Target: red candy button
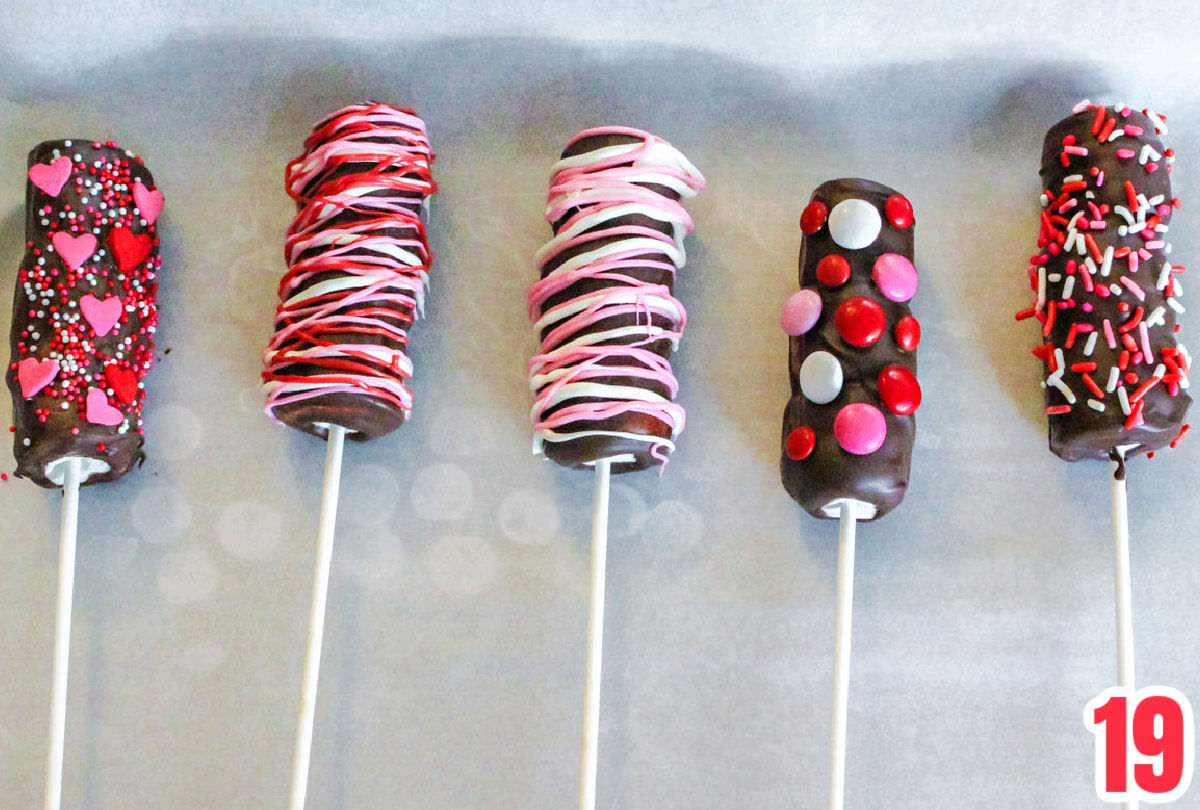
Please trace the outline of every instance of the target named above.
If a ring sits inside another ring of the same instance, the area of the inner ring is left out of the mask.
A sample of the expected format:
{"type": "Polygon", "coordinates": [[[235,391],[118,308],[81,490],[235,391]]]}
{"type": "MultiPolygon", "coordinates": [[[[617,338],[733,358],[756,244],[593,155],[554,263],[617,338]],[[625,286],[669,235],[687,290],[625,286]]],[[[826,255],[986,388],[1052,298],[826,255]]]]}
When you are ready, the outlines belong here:
{"type": "Polygon", "coordinates": [[[807,205],[803,211],[800,218],[800,224],[802,231],[806,234],[811,234],[816,232],[821,229],[827,219],[828,211],[827,207],[824,203],[814,200],[807,205]]]}
{"type": "Polygon", "coordinates": [[[888,198],[885,204],[885,214],[890,223],[898,229],[905,229],[910,227],[914,221],[912,204],[902,194],[894,194],[888,198]]]}
{"type": "Polygon", "coordinates": [[[886,318],[882,307],[876,302],[866,297],[858,296],[846,300],[837,309],[835,319],[837,330],[845,342],[858,347],[865,347],[874,344],[881,336],[886,326],[886,318]]]}
{"type": "Polygon", "coordinates": [[[884,405],[893,413],[903,415],[915,413],[921,403],[921,390],[917,379],[908,369],[898,365],[889,365],[882,370],[878,379],[879,392],[884,405]]]}
{"type": "Polygon", "coordinates": [[[832,287],[840,287],[848,281],[851,271],[849,262],[841,254],[832,253],[822,258],[818,263],[816,269],[817,278],[822,284],[832,287]]]}
{"type": "Polygon", "coordinates": [[[788,458],[797,461],[804,460],[813,452],[815,445],[815,433],[809,426],[801,426],[791,431],[786,442],[785,451],[788,458]]]}
{"type": "Polygon", "coordinates": [[[895,339],[898,346],[903,350],[909,352],[914,351],[919,345],[921,338],[921,329],[916,317],[906,316],[895,325],[895,339]]]}

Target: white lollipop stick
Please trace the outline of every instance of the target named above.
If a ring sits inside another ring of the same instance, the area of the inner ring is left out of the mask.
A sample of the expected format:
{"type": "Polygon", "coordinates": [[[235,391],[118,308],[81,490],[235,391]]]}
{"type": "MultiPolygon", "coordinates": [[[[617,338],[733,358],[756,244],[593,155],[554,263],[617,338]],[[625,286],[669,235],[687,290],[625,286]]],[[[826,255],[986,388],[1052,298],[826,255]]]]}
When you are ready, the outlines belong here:
{"type": "Polygon", "coordinates": [[[81,467],[79,457],[69,457],[67,461],[63,486],[63,499],[60,530],[59,574],[56,613],[55,639],[52,678],[52,692],[50,728],[50,742],[47,760],[44,805],[45,810],[59,810],[61,804],[62,782],[65,744],[65,730],[70,639],[77,539],[78,501],[81,467]]]}
{"type": "MultiPolygon", "coordinates": [[[[1115,461],[1111,486],[1114,547],[1115,597],[1117,633],[1118,685],[1132,692],[1135,688],[1135,666],[1130,563],[1127,491],[1125,476],[1124,453],[1118,449],[1120,459],[1115,461]]],[[[1122,803],[1125,810],[1137,810],[1139,803],[1135,798],[1122,803]]]]}
{"type": "Polygon", "coordinates": [[[339,492],[345,429],[337,425],[329,425],[320,518],[318,526],[318,544],[314,572],[312,603],[294,752],[292,780],[289,805],[290,810],[302,810],[305,804],[311,756],[315,709],[325,620],[326,606],[339,492]]]}
{"type": "Polygon", "coordinates": [[[833,713],[830,741],[829,810],[842,810],[844,803],[847,717],[850,661],[856,526],[856,502],[848,498],[842,505],[839,526],[839,541],[833,699],[833,713]]]}
{"type": "Polygon", "coordinates": [[[593,498],[593,524],[591,556],[590,604],[587,629],[587,646],[579,801],[578,810],[594,810],[596,803],[597,765],[604,616],[605,608],[605,585],[611,460],[606,459],[596,462],[593,498]]]}

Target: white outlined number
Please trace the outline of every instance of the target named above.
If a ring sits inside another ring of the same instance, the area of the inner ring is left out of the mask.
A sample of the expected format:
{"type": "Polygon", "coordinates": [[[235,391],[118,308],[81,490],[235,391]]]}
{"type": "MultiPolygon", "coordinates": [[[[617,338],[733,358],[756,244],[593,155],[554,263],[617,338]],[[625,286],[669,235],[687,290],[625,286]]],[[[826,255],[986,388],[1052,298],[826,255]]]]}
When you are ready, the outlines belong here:
{"type": "Polygon", "coordinates": [[[1095,737],[1095,787],[1097,795],[1105,802],[1141,801],[1153,804],[1163,804],[1180,798],[1190,786],[1194,763],[1194,721],[1191,705],[1185,696],[1175,689],[1158,686],[1135,691],[1121,688],[1109,688],[1086,705],[1083,718],[1085,726],[1095,737]]]}

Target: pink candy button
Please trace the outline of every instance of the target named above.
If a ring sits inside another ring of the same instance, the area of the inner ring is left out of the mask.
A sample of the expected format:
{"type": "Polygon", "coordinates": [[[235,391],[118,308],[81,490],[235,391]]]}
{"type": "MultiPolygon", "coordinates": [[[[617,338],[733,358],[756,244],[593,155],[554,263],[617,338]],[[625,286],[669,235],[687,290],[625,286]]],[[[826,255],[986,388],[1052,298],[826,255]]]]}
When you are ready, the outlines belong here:
{"type": "Polygon", "coordinates": [[[822,309],[822,301],[818,293],[810,289],[803,289],[793,294],[785,303],[781,313],[781,325],[786,334],[793,336],[803,335],[812,329],[819,317],[822,309]]]}
{"type": "Polygon", "coordinates": [[[907,302],[916,294],[918,283],[918,274],[911,261],[901,255],[894,253],[886,253],[879,256],[873,267],[872,277],[886,298],[896,302],[907,302]]]}
{"type": "Polygon", "coordinates": [[[853,403],[842,408],[835,418],[833,430],[836,441],[846,452],[857,455],[865,455],[873,453],[881,447],[886,437],[886,424],[885,417],[879,409],[867,403],[853,403]]]}

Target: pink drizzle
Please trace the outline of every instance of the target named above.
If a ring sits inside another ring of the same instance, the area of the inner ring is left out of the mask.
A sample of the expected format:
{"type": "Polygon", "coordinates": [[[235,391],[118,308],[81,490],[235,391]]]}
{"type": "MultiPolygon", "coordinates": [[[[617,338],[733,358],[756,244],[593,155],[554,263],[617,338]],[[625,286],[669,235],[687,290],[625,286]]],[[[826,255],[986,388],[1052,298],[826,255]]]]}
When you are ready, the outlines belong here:
{"type": "Polygon", "coordinates": [[[532,412],[535,443],[568,441],[580,434],[626,436],[616,431],[572,429],[576,423],[609,419],[631,412],[647,414],[672,427],[671,439],[637,435],[648,444],[651,456],[665,464],[675,436],[684,429],[684,408],[635,384],[646,380],[667,390],[672,400],[679,389],[668,360],[646,347],[665,339],[677,346],[686,322],[686,311],[666,285],[642,282],[627,272],[635,268],[653,268],[673,274],[685,261],[682,239],[695,226],[682,205],[643,184],[652,183],[669,187],[684,197],[691,197],[704,187],[704,177],[671,144],[641,130],[621,127],[602,127],[580,131],[568,145],[594,135],[619,134],[637,137],[642,143],[603,148],[562,160],[553,168],[545,218],[552,223],[575,210],[534,258],[540,272],[566,251],[574,255],[532,286],[528,300],[529,317],[546,334],[528,369],[535,400],[532,412]],[[546,301],[584,280],[607,281],[610,285],[546,308],[546,301]],[[670,235],[648,226],[606,224],[627,214],[641,214],[670,226],[670,235]],[[608,319],[632,314],[637,318],[635,327],[621,327],[618,334],[605,335],[594,327],[608,319]],[[603,376],[629,378],[625,386],[591,382],[603,376]],[[618,236],[613,244],[588,248],[591,243],[618,236]]]}

